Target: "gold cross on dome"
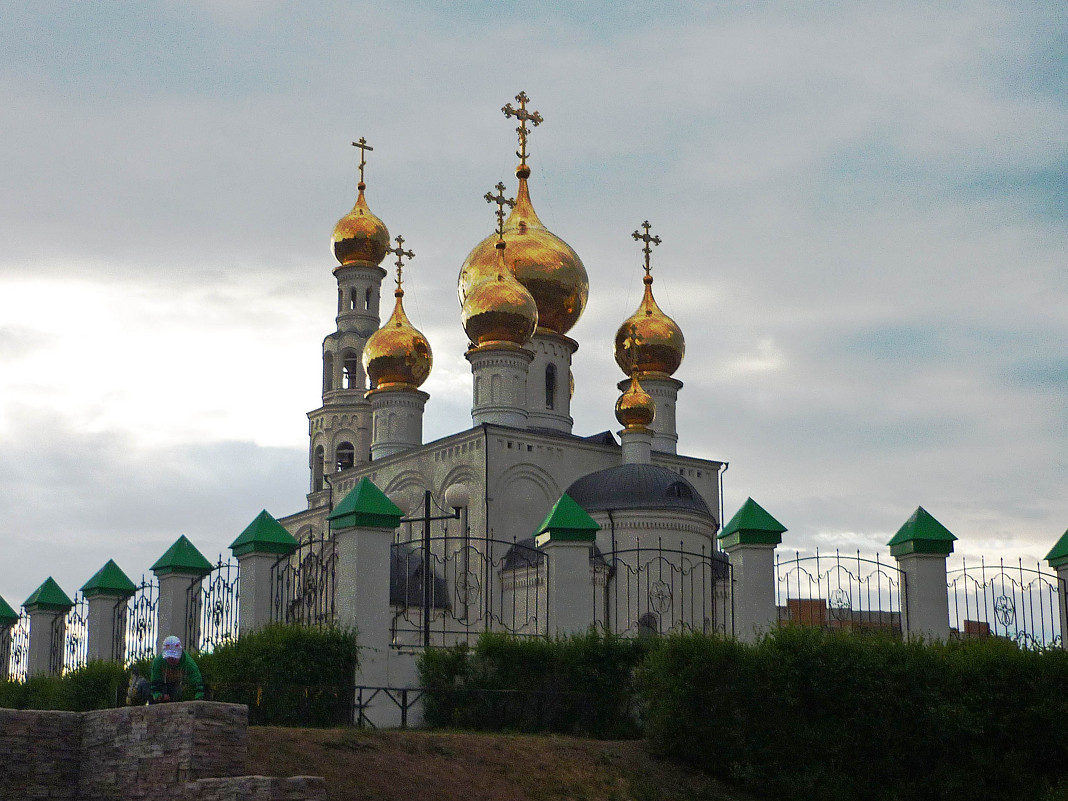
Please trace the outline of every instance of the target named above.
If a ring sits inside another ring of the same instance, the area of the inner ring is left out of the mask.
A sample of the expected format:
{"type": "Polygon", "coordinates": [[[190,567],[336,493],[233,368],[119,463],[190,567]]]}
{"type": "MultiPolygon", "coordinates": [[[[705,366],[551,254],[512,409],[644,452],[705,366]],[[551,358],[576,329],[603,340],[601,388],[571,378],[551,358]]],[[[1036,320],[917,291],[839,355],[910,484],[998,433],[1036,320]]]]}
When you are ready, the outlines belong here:
{"type": "Polygon", "coordinates": [[[519,136],[520,150],[515,153],[521,159],[521,164],[525,165],[528,156],[527,147],[527,140],[528,134],[527,123],[528,119],[535,128],[544,120],[538,111],[529,112],[525,109],[529,99],[525,92],[521,91],[515,98],[519,105],[519,109],[513,108],[510,102],[501,108],[507,118],[516,117],[520,122],[520,126],[516,129],[519,136]]]}
{"type": "Polygon", "coordinates": [[[647,220],[642,223],[642,227],[646,230],[641,234],[636,230],[631,234],[636,241],[642,241],[645,243],[643,247],[644,259],[644,270],[648,276],[651,270],[650,261],[651,249],[650,244],[659,245],[662,240],[657,236],[651,236],[649,232],[651,227],[650,223],[647,220]]]}
{"type": "Polygon", "coordinates": [[[487,192],[484,197],[488,203],[496,203],[498,207],[496,214],[498,221],[497,234],[503,238],[503,233],[505,216],[504,207],[514,208],[516,202],[514,198],[509,199],[505,197],[504,192],[506,187],[501,181],[495,187],[497,190],[497,195],[487,192]]]}
{"type": "Polygon", "coordinates": [[[395,239],[397,243],[397,247],[393,248],[387,248],[386,252],[397,255],[397,259],[395,263],[397,268],[397,273],[396,282],[398,291],[401,291],[402,285],[402,280],[403,258],[413,259],[415,256],[414,252],[410,250],[405,251],[403,248],[404,238],[399,234],[395,239]]]}
{"type": "Polygon", "coordinates": [[[360,177],[359,181],[361,185],[364,184],[364,171],[366,163],[366,151],[373,151],[373,147],[368,145],[365,138],[361,137],[357,142],[352,142],[352,146],[360,148],[361,152],[361,159],[359,165],[359,169],[360,177]]]}

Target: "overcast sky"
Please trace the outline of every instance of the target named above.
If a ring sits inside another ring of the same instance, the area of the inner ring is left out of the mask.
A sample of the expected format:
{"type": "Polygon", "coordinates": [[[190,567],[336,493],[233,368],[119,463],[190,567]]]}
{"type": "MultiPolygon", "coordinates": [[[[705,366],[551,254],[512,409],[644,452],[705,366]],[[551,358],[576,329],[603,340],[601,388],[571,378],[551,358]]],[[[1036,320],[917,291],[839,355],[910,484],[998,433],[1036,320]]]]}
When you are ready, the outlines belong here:
{"type": "Polygon", "coordinates": [[[277,517],[302,508],[308,485],[306,412],[320,404],[321,339],[335,327],[330,230],[354,202],[359,136],[373,144],[367,170],[369,206],[417,255],[407,272],[406,309],[435,350],[423,436],[427,441],[470,426],[470,377],[454,287],[461,262],[495,223],[482,195],[502,178],[514,194],[515,126],[499,109],[523,89],[546,121],[530,137],[533,203],[544,223],[578,251],[590,276],[590,301],[576,328],[575,433],[616,429],[612,335],[641,299],[641,251],[629,235],[647,218],[664,242],[654,253],[655,296],[687,336],[678,415],[681,453],[728,461],[724,492],[728,517],[750,495],[787,526],[786,547],[877,551],[920,504],[958,536],[957,555],[1040,559],[1068,526],[1068,24],[1064,2],[876,3],[294,3],[187,1],[179,3],[0,3],[0,595],[16,607],[50,574],[71,595],[110,557],[135,579],[182,533],[214,559],[264,506],[277,517]]]}

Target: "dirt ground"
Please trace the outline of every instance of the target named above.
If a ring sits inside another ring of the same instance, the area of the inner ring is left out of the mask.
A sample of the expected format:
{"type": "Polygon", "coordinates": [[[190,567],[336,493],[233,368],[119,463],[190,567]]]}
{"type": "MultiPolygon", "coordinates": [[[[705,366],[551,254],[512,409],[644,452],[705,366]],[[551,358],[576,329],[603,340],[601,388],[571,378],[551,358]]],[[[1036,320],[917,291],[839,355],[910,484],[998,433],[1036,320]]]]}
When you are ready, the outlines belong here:
{"type": "Polygon", "coordinates": [[[598,741],[556,736],[505,735],[452,732],[289,729],[252,726],[249,731],[249,774],[278,776],[315,775],[327,778],[331,798],[340,801],[544,801],[573,798],[585,801],[749,801],[709,777],[648,755],[640,741],[598,741]]]}

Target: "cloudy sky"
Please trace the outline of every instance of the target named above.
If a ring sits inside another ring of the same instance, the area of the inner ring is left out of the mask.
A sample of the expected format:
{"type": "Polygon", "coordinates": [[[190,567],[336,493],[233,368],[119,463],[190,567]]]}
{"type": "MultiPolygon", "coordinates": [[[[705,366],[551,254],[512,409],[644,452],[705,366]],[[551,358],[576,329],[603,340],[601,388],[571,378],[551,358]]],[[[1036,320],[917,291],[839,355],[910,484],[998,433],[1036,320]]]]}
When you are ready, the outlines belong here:
{"type": "Polygon", "coordinates": [[[727,515],[751,495],[788,526],[788,546],[877,550],[921,503],[959,537],[958,555],[1039,559],[1068,526],[1068,20],[1060,2],[877,3],[295,3],[188,1],[180,3],[0,3],[0,595],[16,606],[49,574],[71,594],[110,557],[136,578],[182,533],[214,558],[264,506],[277,517],[301,509],[308,484],[305,412],[319,405],[321,338],[333,329],[335,295],[329,232],[354,201],[358,153],[348,144],[363,135],[374,147],[366,173],[370,206],[414,251],[405,306],[436,352],[424,429],[427,440],[470,426],[470,380],[454,287],[461,262],[495,222],[481,196],[502,178],[514,192],[515,126],[499,110],[523,89],[546,120],[531,136],[532,198],[544,223],[578,250],[591,277],[590,305],[577,327],[575,432],[615,429],[612,335],[641,299],[641,253],[629,234],[647,218],[664,241],[654,254],[655,295],[688,338],[679,405],[680,451],[731,463],[725,478],[727,515]]]}

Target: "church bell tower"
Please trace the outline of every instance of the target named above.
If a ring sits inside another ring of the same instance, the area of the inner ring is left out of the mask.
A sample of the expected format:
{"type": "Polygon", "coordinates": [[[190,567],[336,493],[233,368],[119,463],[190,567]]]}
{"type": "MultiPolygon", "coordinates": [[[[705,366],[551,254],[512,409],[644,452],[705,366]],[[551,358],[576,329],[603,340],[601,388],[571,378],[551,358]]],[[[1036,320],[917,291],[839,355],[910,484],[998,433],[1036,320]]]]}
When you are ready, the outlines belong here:
{"type": "Polygon", "coordinates": [[[387,272],[379,265],[390,249],[390,235],[384,223],[370,211],[366,201],[364,175],[367,152],[372,149],[362,137],[354,146],[360,149],[358,197],[353,209],[338,221],[333,230],[332,245],[338,264],[333,269],[338,286],[336,330],[325,338],[323,344],[322,406],[308,413],[310,442],[309,465],[311,474],[309,508],[326,505],[329,499],[326,475],[370,461],[372,415],[371,404],[364,396],[369,387],[362,360],[363,352],[369,338],[380,326],[380,286],[387,272]]]}

